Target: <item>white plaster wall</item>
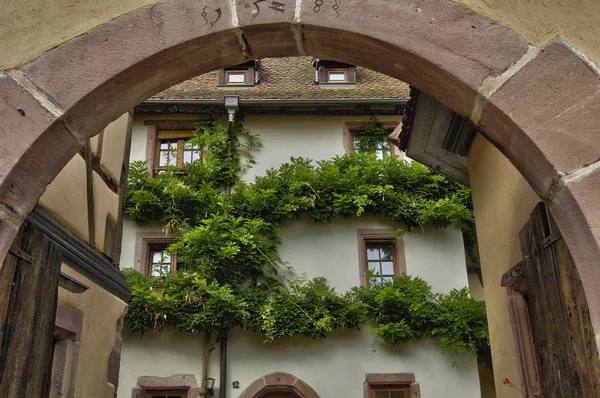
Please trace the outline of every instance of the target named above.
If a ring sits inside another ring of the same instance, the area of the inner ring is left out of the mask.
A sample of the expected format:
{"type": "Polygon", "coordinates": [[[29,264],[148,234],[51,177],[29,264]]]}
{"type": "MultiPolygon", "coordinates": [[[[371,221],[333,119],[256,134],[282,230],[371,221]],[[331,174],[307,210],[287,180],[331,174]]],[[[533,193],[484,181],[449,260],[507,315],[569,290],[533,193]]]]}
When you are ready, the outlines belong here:
{"type": "MultiPolygon", "coordinates": [[[[280,234],[282,241],[280,252],[282,259],[294,268],[296,274],[306,273],[311,277],[321,276],[326,278],[331,286],[335,287],[338,292],[343,292],[360,284],[359,256],[357,238],[357,229],[396,229],[403,226],[383,218],[364,216],[357,218],[346,219],[338,218],[331,223],[325,224],[315,223],[309,220],[291,221],[282,226],[280,234]]],[[[407,274],[420,277],[432,285],[434,292],[446,293],[455,288],[461,288],[468,285],[461,231],[453,227],[445,228],[428,227],[404,233],[404,240],[407,274]]]]}
{"type": "MultiPolygon", "coordinates": [[[[228,345],[227,398],[236,398],[254,381],[271,372],[288,372],[308,383],[323,398],[363,398],[363,385],[366,373],[385,373],[408,372],[413,373],[420,384],[423,397],[481,398],[476,360],[473,356],[463,355],[456,358],[441,354],[437,341],[428,339],[395,347],[379,344],[373,352],[370,330],[366,327],[361,331],[348,330],[333,332],[329,338],[315,340],[301,337],[287,338],[271,343],[264,343],[264,336],[248,331],[236,330],[230,332],[228,345]],[[232,381],[239,381],[241,389],[232,389],[232,381]],[[453,359],[458,359],[458,367],[452,367],[453,359]]],[[[129,397],[138,377],[143,375],[168,376],[179,374],[194,374],[200,382],[202,363],[202,336],[184,335],[173,330],[161,334],[147,333],[143,336],[125,334],[122,350],[122,358],[118,397],[129,397]]],[[[211,353],[208,375],[217,379],[215,385],[219,387],[219,345],[214,342],[216,349],[211,353]]]]}
{"type": "MultiPolygon", "coordinates": [[[[263,147],[254,152],[256,163],[243,177],[245,181],[252,181],[256,175],[264,175],[269,168],[278,167],[283,163],[288,162],[292,156],[309,158],[315,160],[325,160],[344,153],[344,141],[343,130],[345,122],[370,121],[369,117],[325,116],[304,116],[246,115],[244,126],[260,136],[263,147]]],[[[146,150],[147,128],[144,124],[145,119],[165,119],[165,116],[157,117],[149,116],[145,118],[136,115],[133,124],[132,144],[130,160],[145,160],[146,150]]],[[[401,116],[378,116],[379,121],[401,121],[401,116]]],[[[185,115],[178,115],[177,119],[191,119],[185,115]]]]}
{"type": "MultiPolygon", "coordinates": [[[[268,373],[279,371],[292,373],[313,387],[322,398],[362,398],[365,373],[413,372],[421,386],[423,397],[481,397],[475,356],[460,357],[458,368],[452,367],[452,358],[441,354],[437,343],[430,339],[395,347],[379,345],[374,353],[368,325],[361,331],[337,331],[325,340],[293,338],[263,345],[264,337],[247,331],[232,331],[230,335],[228,363],[228,397],[235,398],[252,382],[268,373]],[[240,382],[240,390],[234,390],[230,383],[236,380],[240,382]]],[[[383,218],[365,216],[360,218],[336,219],[330,224],[318,224],[308,220],[291,221],[282,226],[280,234],[282,241],[280,252],[283,260],[293,267],[295,274],[307,273],[309,277],[323,276],[340,293],[360,283],[358,256],[357,229],[400,228],[399,224],[383,218]]],[[[247,182],[296,155],[320,160],[344,154],[343,127],[346,121],[367,120],[369,118],[281,116],[247,116],[245,126],[260,135],[264,147],[255,154],[257,163],[244,178],[247,182]]],[[[202,367],[202,336],[186,335],[170,331],[162,334],[147,333],[143,336],[124,334],[119,392],[119,396],[128,397],[140,376],[170,376],[178,374],[194,374],[200,383],[202,367]]],[[[422,278],[431,284],[434,291],[442,293],[468,285],[461,232],[453,227],[442,229],[427,227],[404,234],[407,273],[422,278]]],[[[136,233],[140,231],[160,231],[160,226],[140,226],[125,220],[121,267],[133,267],[136,233]]],[[[145,159],[147,127],[141,119],[136,119],[133,128],[131,160],[145,159]]],[[[209,376],[218,378],[219,352],[218,348],[210,355],[209,376]]],[[[384,121],[398,118],[379,118],[384,121]]]]}
{"type": "Polygon", "coordinates": [[[162,232],[162,225],[156,224],[140,225],[128,219],[124,219],[123,227],[122,250],[120,260],[120,268],[135,268],[136,233],[140,232],[162,232]]]}

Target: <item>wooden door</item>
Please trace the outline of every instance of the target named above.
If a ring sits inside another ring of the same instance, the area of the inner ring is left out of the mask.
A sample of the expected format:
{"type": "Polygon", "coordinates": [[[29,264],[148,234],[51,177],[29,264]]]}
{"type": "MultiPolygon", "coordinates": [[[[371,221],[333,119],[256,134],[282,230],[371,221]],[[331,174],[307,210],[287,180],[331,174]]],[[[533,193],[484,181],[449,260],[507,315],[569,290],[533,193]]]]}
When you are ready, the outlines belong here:
{"type": "Polygon", "coordinates": [[[540,377],[540,388],[543,397],[600,397],[600,367],[587,304],[580,279],[572,257],[556,225],[541,202],[531,215],[530,219],[521,231],[520,236],[522,254],[524,259],[520,265],[526,288],[523,294],[528,310],[535,354],[540,377]]]}
{"type": "Polygon", "coordinates": [[[0,397],[13,398],[40,398],[45,397],[51,361],[60,269],[63,258],[59,248],[30,223],[24,222],[0,270],[0,397]]]}
{"type": "Polygon", "coordinates": [[[262,396],[264,398],[298,398],[300,397],[296,394],[292,392],[269,392],[262,396]]]}

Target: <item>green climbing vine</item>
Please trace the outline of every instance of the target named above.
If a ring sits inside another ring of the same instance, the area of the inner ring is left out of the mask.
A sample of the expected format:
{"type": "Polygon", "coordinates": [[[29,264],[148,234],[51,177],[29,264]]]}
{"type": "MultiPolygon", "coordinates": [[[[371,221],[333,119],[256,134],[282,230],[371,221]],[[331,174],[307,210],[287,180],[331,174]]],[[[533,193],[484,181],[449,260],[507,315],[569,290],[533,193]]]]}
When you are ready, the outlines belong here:
{"type": "MultiPolygon", "coordinates": [[[[286,266],[278,254],[280,225],[303,216],[318,222],[330,222],[337,217],[356,217],[366,214],[386,217],[405,226],[398,233],[425,225],[444,227],[451,225],[462,228],[466,237],[474,235],[470,190],[415,162],[409,164],[389,156],[380,161],[371,153],[355,153],[317,162],[302,158],[295,158],[249,183],[242,182],[240,175],[254,162],[252,151],[260,146],[259,138],[243,127],[243,119],[237,119],[230,132],[226,126],[212,120],[198,124],[192,141],[202,149],[203,160],[186,165],[185,173],[173,168],[150,178],[145,162],[133,162],[130,167],[126,215],[139,223],[160,222],[179,237],[170,248],[187,269],[156,278],[130,270],[124,271],[133,292],[125,322],[131,332],[141,332],[172,327],[184,332],[214,332],[218,335],[232,328],[241,327],[262,333],[267,341],[294,335],[322,338],[334,329],[343,328],[357,329],[371,323],[375,341],[396,344],[429,336],[438,337],[442,350],[454,353],[476,350],[481,361],[489,364],[489,345],[484,303],[471,298],[467,288],[444,295],[434,293],[425,281],[405,275],[383,283],[371,283],[365,287],[356,287],[342,294],[330,287],[323,278],[284,280],[279,271],[286,266]]],[[[374,128],[363,130],[366,148],[387,135],[383,127],[377,120],[374,128]]]]}

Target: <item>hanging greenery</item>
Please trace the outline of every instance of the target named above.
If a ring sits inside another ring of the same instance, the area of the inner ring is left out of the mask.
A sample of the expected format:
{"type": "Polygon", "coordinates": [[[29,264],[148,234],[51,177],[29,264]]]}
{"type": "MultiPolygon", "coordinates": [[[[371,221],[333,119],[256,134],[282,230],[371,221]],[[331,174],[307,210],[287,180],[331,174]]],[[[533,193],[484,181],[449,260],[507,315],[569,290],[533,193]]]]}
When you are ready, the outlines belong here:
{"type": "MultiPolygon", "coordinates": [[[[179,237],[170,248],[186,265],[186,271],[172,273],[163,278],[154,278],[131,270],[125,271],[133,292],[125,322],[130,331],[161,330],[169,326],[185,332],[214,332],[218,335],[236,326],[263,333],[268,340],[297,335],[320,339],[336,328],[356,328],[371,322],[375,340],[396,344],[429,336],[439,337],[442,350],[454,353],[477,350],[483,362],[490,362],[484,304],[471,298],[467,289],[453,291],[447,295],[434,294],[426,281],[404,275],[389,282],[356,288],[343,294],[336,293],[322,277],[310,280],[303,277],[288,282],[278,275],[283,265],[278,253],[278,227],[284,222],[306,216],[317,222],[330,222],[336,217],[356,217],[366,214],[386,217],[403,225],[405,230],[427,225],[442,227],[453,225],[463,229],[465,236],[475,237],[469,189],[415,162],[406,163],[390,156],[379,161],[373,154],[355,153],[317,162],[302,158],[295,158],[249,183],[239,179],[245,168],[253,163],[252,150],[260,146],[258,139],[237,120],[231,132],[223,125],[211,120],[198,125],[193,140],[202,149],[203,160],[186,166],[184,175],[173,168],[152,178],[148,174],[145,162],[133,162],[130,167],[126,215],[139,223],[158,221],[179,237]]],[[[365,131],[370,141],[385,134],[382,128],[365,131]]]]}

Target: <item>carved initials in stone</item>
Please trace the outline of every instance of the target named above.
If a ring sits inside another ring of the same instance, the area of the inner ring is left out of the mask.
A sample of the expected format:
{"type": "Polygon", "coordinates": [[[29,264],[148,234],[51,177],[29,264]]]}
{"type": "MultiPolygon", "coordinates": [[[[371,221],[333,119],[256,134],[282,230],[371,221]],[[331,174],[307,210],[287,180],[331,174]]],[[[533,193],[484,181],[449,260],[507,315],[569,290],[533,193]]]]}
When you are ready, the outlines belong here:
{"type": "MultiPolygon", "coordinates": [[[[270,0],[270,2],[269,8],[278,12],[284,13],[286,4],[285,3],[277,2],[279,1],[270,0]]],[[[254,9],[250,12],[253,14],[253,19],[257,17],[260,13],[261,10],[259,5],[260,3],[269,1],[269,0],[257,0],[251,3],[254,5],[254,9]]],[[[244,8],[251,8],[252,6],[251,4],[247,3],[244,8]]]]}
{"type": "Polygon", "coordinates": [[[202,11],[201,15],[205,21],[204,25],[210,24],[211,29],[221,17],[222,15],[222,11],[220,7],[216,8],[213,13],[216,13],[216,18],[212,21],[207,18],[208,14],[209,15],[206,11],[207,7],[209,6],[205,6],[202,11]]]}

